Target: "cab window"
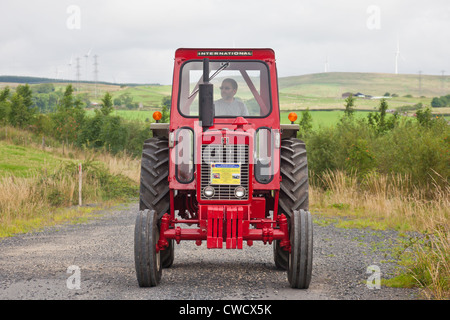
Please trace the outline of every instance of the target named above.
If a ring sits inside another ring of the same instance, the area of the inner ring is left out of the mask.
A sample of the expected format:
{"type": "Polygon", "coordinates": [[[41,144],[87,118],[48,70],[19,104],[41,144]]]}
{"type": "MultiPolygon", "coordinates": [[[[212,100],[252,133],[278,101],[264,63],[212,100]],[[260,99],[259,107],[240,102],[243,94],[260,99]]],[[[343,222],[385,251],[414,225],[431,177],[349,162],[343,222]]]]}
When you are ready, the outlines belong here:
{"type": "MultiPolygon", "coordinates": [[[[218,118],[222,117],[227,118],[240,116],[247,117],[264,117],[268,115],[271,110],[269,76],[268,68],[266,64],[260,61],[230,61],[210,61],[210,81],[214,86],[214,96],[215,114],[218,118]]],[[[179,110],[182,115],[188,117],[197,117],[199,100],[198,93],[198,87],[203,81],[203,65],[202,61],[189,61],[182,66],[181,73],[180,82],[179,110]]]]}

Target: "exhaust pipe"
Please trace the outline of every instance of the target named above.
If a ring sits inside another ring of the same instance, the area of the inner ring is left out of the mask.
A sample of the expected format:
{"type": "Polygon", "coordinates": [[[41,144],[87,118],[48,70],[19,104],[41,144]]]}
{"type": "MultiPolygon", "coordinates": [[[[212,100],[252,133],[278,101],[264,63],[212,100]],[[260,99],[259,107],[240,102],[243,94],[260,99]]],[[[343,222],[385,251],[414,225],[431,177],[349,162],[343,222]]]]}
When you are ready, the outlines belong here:
{"type": "Polygon", "coordinates": [[[214,119],[215,115],[214,100],[213,101],[214,88],[213,84],[209,82],[209,59],[205,58],[203,61],[203,83],[199,85],[199,120],[204,130],[212,126],[213,126],[214,119]]]}

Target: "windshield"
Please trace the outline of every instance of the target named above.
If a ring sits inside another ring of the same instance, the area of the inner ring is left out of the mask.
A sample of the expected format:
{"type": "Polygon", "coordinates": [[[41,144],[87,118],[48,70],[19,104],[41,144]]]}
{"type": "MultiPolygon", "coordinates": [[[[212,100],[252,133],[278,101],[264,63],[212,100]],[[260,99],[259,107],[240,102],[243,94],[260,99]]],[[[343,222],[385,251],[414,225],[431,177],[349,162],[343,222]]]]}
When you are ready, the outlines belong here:
{"type": "MultiPolygon", "coordinates": [[[[210,61],[210,81],[214,86],[214,97],[215,113],[216,117],[222,117],[227,118],[240,116],[247,117],[264,117],[268,115],[271,110],[269,77],[267,65],[260,61],[210,61]]],[[[180,112],[183,116],[198,116],[198,106],[199,102],[198,91],[198,87],[203,81],[203,61],[189,61],[183,65],[181,71],[179,108],[180,112]]]]}

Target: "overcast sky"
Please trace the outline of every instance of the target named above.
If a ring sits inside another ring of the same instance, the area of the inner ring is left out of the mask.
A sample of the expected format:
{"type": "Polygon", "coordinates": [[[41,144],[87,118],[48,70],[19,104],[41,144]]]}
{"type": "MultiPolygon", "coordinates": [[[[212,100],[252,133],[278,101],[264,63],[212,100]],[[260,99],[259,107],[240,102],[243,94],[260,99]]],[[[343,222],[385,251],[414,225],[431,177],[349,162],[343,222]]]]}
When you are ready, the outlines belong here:
{"type": "Polygon", "coordinates": [[[345,1],[327,0],[302,1],[286,0],[162,0],[158,1],[144,0],[36,0],[0,0],[0,75],[16,75],[76,79],[76,58],[80,57],[80,80],[94,80],[94,56],[97,55],[99,80],[113,82],[153,83],[171,84],[174,52],[179,47],[250,48],[274,48],[280,77],[324,72],[328,61],[327,70],[333,72],[371,72],[394,73],[398,39],[400,51],[398,73],[441,75],[444,69],[446,75],[450,74],[450,0],[349,0],[345,1]]]}

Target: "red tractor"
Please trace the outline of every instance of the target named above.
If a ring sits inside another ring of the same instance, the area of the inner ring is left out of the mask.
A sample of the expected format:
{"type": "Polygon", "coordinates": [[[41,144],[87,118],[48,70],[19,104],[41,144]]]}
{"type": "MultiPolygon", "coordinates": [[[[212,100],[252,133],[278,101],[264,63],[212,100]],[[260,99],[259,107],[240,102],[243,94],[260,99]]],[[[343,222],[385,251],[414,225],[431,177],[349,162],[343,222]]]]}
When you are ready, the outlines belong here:
{"type": "Polygon", "coordinates": [[[244,243],[251,247],[254,241],[261,241],[265,244],[272,244],[275,264],[279,268],[287,270],[290,287],[305,289],[309,287],[312,269],[313,237],[312,217],[308,209],[308,170],[305,143],[295,137],[300,126],[293,124],[294,118],[291,124],[281,125],[276,64],[274,51],[270,49],[178,49],[175,54],[170,123],[155,123],[150,126],[154,137],[145,142],[142,155],[140,197],[140,208],[135,225],[135,262],[138,284],[142,287],[157,286],[161,279],[162,269],[170,267],[174,260],[174,243],[190,239],[200,246],[205,241],[208,249],[243,249],[244,243]]]}

